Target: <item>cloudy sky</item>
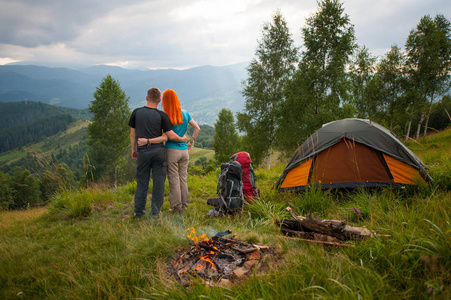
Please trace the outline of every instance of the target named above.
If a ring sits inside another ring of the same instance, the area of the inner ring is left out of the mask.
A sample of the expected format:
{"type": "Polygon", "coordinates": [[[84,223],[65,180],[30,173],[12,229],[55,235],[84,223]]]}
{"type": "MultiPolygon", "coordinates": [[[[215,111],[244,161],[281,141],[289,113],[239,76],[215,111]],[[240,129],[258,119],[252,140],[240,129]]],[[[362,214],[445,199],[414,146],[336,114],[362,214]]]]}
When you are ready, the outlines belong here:
{"type": "MultiPolygon", "coordinates": [[[[15,62],[32,62],[50,66],[74,66],[103,64],[116,65],[126,68],[187,68],[204,65],[222,66],[242,62],[247,62],[254,57],[257,41],[262,37],[262,24],[270,22],[275,11],[279,8],[287,22],[296,46],[302,47],[301,28],[305,26],[305,19],[318,10],[316,0],[110,0],[0,0],[0,64],[15,62]]],[[[409,33],[426,13],[431,16],[442,14],[451,21],[451,0],[344,0],[345,11],[355,28],[357,43],[370,49],[374,55],[384,55],[393,43],[402,48],[409,33]]]]}

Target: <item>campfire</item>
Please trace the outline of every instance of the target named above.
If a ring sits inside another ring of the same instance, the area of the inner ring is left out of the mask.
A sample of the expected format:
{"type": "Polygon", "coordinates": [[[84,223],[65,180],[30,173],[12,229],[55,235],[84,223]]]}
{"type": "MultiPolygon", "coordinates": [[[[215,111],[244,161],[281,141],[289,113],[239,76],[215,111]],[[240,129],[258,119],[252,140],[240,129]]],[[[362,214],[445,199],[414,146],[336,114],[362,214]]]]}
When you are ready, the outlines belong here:
{"type": "Polygon", "coordinates": [[[228,230],[216,234],[211,238],[207,238],[205,233],[198,237],[194,228],[189,228],[190,233],[186,236],[195,242],[188,251],[184,251],[170,263],[170,267],[177,280],[183,285],[187,285],[191,283],[196,279],[200,279],[204,282],[211,285],[226,285],[230,284],[236,279],[261,268],[263,264],[263,256],[271,251],[268,246],[262,246],[238,240],[233,237],[229,238],[224,238],[232,232],[228,230]]]}

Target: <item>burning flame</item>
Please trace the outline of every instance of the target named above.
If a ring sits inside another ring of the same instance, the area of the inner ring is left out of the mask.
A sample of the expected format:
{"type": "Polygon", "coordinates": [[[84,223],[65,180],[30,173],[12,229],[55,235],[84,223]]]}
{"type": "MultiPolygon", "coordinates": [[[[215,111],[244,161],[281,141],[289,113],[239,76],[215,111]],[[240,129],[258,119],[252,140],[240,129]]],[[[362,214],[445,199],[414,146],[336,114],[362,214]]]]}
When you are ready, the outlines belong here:
{"type": "Polygon", "coordinates": [[[191,228],[186,229],[187,232],[191,230],[191,233],[188,234],[187,237],[194,241],[197,245],[200,241],[208,242],[209,240],[206,236],[206,234],[202,234],[202,235],[198,237],[194,228],[195,227],[191,227],[191,228]]]}
{"type": "MultiPolygon", "coordinates": [[[[187,232],[191,231],[187,235],[187,237],[194,241],[197,245],[202,242],[205,244],[210,245],[213,249],[218,250],[218,248],[214,246],[210,239],[204,234],[197,236],[196,232],[193,226],[190,228],[186,229],[187,232]]],[[[212,256],[215,255],[215,251],[210,250],[204,255],[199,257],[199,259],[206,262],[205,266],[199,265],[195,268],[196,271],[205,270],[209,264],[211,265],[211,269],[216,269],[214,262],[212,260],[212,256]]]]}

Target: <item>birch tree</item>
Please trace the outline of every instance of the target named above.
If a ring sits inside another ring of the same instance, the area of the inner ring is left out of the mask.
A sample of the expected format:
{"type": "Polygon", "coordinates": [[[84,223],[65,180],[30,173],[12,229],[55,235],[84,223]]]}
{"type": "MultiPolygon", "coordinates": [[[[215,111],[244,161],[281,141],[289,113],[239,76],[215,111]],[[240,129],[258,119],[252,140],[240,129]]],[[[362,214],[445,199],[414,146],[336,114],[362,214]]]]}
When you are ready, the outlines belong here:
{"type": "Polygon", "coordinates": [[[243,83],[244,87],[242,93],[245,99],[245,111],[242,115],[238,117],[238,127],[246,133],[245,140],[267,155],[267,169],[270,169],[272,153],[276,139],[276,131],[279,125],[279,120],[278,111],[281,104],[284,100],[284,92],[285,86],[288,80],[293,74],[297,60],[297,50],[293,43],[289,29],[285,20],[279,10],[273,16],[272,23],[263,24],[262,38],[258,43],[255,55],[247,69],[248,77],[243,83]]]}
{"type": "Polygon", "coordinates": [[[420,105],[421,109],[420,118],[417,127],[416,138],[419,138],[422,125],[425,120],[424,135],[426,134],[432,105],[435,99],[436,99],[449,89],[451,66],[451,26],[449,21],[442,15],[437,15],[434,19],[430,16],[426,14],[420,21],[416,28],[411,31],[406,42],[407,62],[406,66],[408,73],[416,88],[421,92],[422,96],[420,105]]]}

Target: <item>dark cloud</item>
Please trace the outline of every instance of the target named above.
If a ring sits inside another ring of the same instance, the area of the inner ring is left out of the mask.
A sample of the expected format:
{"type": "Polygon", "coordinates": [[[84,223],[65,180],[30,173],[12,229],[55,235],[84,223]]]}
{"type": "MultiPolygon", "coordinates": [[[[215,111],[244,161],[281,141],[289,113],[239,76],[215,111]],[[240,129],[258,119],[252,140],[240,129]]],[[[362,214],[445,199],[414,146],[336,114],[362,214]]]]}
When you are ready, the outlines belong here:
{"type": "MultiPolygon", "coordinates": [[[[116,64],[128,67],[189,67],[208,64],[223,65],[250,60],[254,55],[257,42],[261,37],[263,24],[272,21],[271,17],[278,8],[283,14],[289,26],[296,45],[302,46],[301,28],[305,25],[305,18],[318,9],[316,0],[297,1],[287,0],[136,0],[81,0],[77,1],[59,0],[0,0],[0,59],[27,60],[46,62],[72,62],[82,64],[116,64]]],[[[355,28],[357,42],[379,55],[388,50],[393,43],[402,48],[409,33],[425,14],[443,14],[450,20],[451,2],[443,0],[409,0],[378,0],[371,2],[359,0],[345,0],[344,4],[345,10],[355,28]]]]}
{"type": "Polygon", "coordinates": [[[75,1],[61,0],[40,0],[36,1],[30,0],[0,0],[0,18],[1,22],[0,31],[0,41],[3,43],[12,44],[27,47],[32,47],[40,45],[46,45],[58,42],[66,42],[71,40],[78,36],[85,29],[83,24],[89,24],[92,20],[99,19],[114,10],[120,11],[121,7],[129,5],[136,2],[144,2],[142,1],[120,1],[116,0],[108,1],[99,1],[79,0],[75,1]]]}

